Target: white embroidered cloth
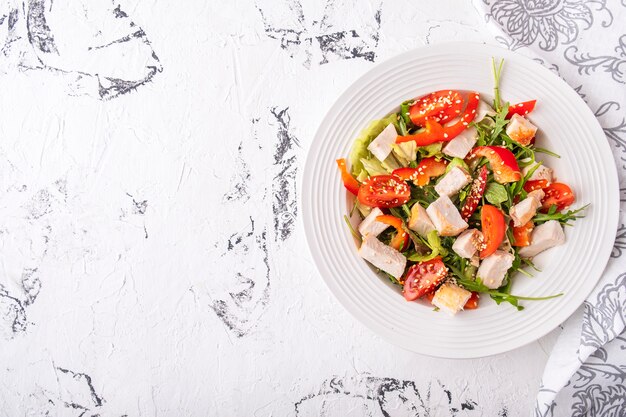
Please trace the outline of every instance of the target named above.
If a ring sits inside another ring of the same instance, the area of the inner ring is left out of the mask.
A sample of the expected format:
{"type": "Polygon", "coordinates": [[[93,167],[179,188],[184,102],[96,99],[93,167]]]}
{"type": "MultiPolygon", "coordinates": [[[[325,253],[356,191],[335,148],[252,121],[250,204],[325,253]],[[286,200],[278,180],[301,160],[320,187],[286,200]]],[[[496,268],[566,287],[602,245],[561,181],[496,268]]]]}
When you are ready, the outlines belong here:
{"type": "MultiPolygon", "coordinates": [[[[619,173],[622,195],[626,189],[626,104],[626,0],[608,0],[588,1],[578,0],[473,0],[475,6],[481,13],[501,44],[530,57],[557,73],[577,91],[597,116],[613,149],[619,173]]],[[[620,223],[613,252],[604,274],[596,288],[577,312],[563,324],[563,330],[547,363],[533,413],[534,417],[555,416],[626,416],[626,328],[626,215],[623,203],[620,212],[620,223]]],[[[626,196],[622,196],[621,201],[626,201],[626,196]]]]}

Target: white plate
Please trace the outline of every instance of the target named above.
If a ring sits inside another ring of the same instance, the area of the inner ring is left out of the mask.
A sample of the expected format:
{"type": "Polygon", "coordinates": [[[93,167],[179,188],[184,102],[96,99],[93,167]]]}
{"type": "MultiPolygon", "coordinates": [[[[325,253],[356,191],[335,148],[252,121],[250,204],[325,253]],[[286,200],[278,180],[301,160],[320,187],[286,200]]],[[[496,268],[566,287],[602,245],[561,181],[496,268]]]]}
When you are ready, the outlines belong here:
{"type": "Polygon", "coordinates": [[[619,206],[617,173],[609,145],[594,115],[575,91],[553,73],[527,58],[497,47],[471,43],[449,43],[420,48],[395,57],[375,67],[355,82],[339,97],[322,122],[309,151],[303,177],[302,202],[303,221],[310,251],[321,276],[341,304],[360,321],[386,340],[418,353],[447,358],[472,358],[502,353],[534,341],[549,332],[569,317],[584,300],[600,278],[610,254],[617,225],[619,206]],[[532,278],[516,275],[513,294],[537,297],[564,292],[562,297],[546,301],[524,301],[525,310],[519,312],[508,304],[497,305],[486,297],[482,297],[480,308],[450,317],[425,304],[405,301],[398,288],[377,273],[357,255],[357,247],[343,220],[351,205],[335,163],[336,158],[348,157],[353,140],[369,121],[383,117],[405,100],[441,89],[473,90],[492,98],[493,81],[490,66],[492,57],[505,59],[501,90],[503,99],[513,103],[537,98],[538,104],[530,119],[539,127],[538,144],[561,154],[561,159],[544,157],[546,164],[554,168],[558,179],[569,184],[577,195],[576,207],[591,202],[584,218],[566,230],[567,243],[538,256],[535,261],[543,270],[532,278]]]}

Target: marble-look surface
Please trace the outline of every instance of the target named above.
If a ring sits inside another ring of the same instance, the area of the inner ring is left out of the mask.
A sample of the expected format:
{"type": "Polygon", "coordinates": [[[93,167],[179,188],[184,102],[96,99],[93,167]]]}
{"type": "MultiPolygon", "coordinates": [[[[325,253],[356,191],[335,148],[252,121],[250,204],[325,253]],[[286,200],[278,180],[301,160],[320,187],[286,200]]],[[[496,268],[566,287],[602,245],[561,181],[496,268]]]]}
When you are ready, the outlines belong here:
{"type": "Polygon", "coordinates": [[[432,359],[394,347],[356,323],[335,301],[311,264],[298,217],[297,184],[314,131],[333,100],[357,77],[392,55],[429,43],[458,40],[498,43],[469,1],[299,0],[173,1],[0,0],[0,102],[0,416],[433,416],[523,416],[530,412],[547,357],[559,330],[526,347],[495,357],[468,361],[432,359]]]}

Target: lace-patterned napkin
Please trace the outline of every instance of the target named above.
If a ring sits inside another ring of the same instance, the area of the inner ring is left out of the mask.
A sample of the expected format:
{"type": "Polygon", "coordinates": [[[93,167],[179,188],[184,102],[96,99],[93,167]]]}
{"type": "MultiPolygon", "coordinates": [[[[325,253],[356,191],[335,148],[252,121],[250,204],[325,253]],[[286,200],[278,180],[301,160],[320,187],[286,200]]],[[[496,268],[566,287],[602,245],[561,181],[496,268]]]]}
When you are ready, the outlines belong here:
{"type": "MultiPolygon", "coordinates": [[[[626,0],[473,0],[474,4],[496,35],[497,42],[530,57],[557,73],[580,94],[597,116],[613,149],[621,184],[626,183],[626,0]]],[[[613,252],[604,274],[595,290],[576,313],[563,324],[561,333],[546,366],[533,415],[537,417],[554,416],[626,416],[626,235],[626,212],[622,203],[620,214],[620,223],[613,252]]],[[[626,200],[626,186],[622,186],[622,202],[626,200]]]]}

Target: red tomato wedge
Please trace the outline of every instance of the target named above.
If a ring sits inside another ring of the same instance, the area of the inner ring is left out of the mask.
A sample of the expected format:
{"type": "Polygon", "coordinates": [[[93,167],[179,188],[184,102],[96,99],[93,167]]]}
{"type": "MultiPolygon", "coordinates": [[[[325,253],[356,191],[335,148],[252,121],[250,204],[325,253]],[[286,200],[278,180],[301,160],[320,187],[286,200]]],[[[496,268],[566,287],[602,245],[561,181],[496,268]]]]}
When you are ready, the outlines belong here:
{"type": "Polygon", "coordinates": [[[531,220],[525,224],[521,226],[517,227],[513,227],[513,242],[511,242],[512,246],[520,247],[529,246],[531,242],[531,235],[534,228],[534,224],[531,220]]]}
{"type": "Polygon", "coordinates": [[[427,95],[417,100],[409,109],[409,116],[413,123],[418,126],[424,126],[427,120],[431,120],[441,124],[459,115],[463,106],[463,101],[459,92],[451,90],[440,90],[427,95]]]}
{"type": "Polygon", "coordinates": [[[471,296],[466,303],[463,309],[465,310],[469,310],[476,309],[479,307],[479,294],[476,292],[472,292],[471,296]]]}
{"type": "Polygon", "coordinates": [[[404,296],[407,301],[413,301],[421,297],[434,291],[447,275],[448,271],[440,256],[429,261],[421,262],[411,266],[404,277],[404,287],[403,292],[404,296]]]}
{"type": "Polygon", "coordinates": [[[488,159],[492,172],[497,183],[506,183],[519,181],[521,178],[521,172],[515,157],[513,153],[504,147],[498,146],[480,146],[473,149],[468,158],[471,161],[478,157],[484,157],[488,159]]]}
{"type": "Polygon", "coordinates": [[[442,159],[438,160],[434,157],[429,157],[421,160],[417,168],[400,168],[393,171],[392,175],[396,176],[404,181],[410,181],[419,186],[422,186],[428,184],[431,178],[437,177],[444,174],[447,166],[447,161],[442,159]]]}
{"type": "Polygon", "coordinates": [[[489,256],[495,252],[503,241],[505,235],[506,227],[504,216],[501,210],[494,206],[485,204],[482,208],[481,213],[481,219],[482,231],[484,239],[485,247],[480,253],[480,258],[483,259],[489,256]]]}
{"type": "Polygon", "coordinates": [[[390,242],[390,246],[399,251],[403,251],[408,247],[409,241],[409,237],[408,233],[404,230],[403,225],[402,219],[399,218],[392,215],[382,215],[376,217],[376,221],[387,224],[394,227],[397,232],[390,242]]]}
{"type": "Polygon", "coordinates": [[[461,217],[466,221],[470,218],[478,206],[486,189],[488,173],[486,166],[482,166],[479,172],[478,177],[474,180],[470,189],[470,192],[465,201],[464,205],[461,210],[461,217]]]}
{"type": "Polygon", "coordinates": [[[531,100],[529,101],[523,102],[516,104],[510,106],[507,114],[506,119],[510,119],[513,115],[517,114],[521,116],[525,116],[526,115],[534,110],[536,104],[536,100],[531,100]]]}
{"type": "Polygon", "coordinates": [[[549,186],[547,185],[549,184],[547,180],[528,180],[524,185],[524,190],[527,192],[531,192],[540,189],[544,189],[549,186]]]}
{"type": "Polygon", "coordinates": [[[359,182],[347,171],[346,163],[345,159],[337,159],[336,161],[340,171],[343,183],[346,189],[356,196],[358,193],[360,186],[359,182]]]}
{"type": "Polygon", "coordinates": [[[426,146],[436,142],[449,141],[464,131],[475,117],[479,102],[479,94],[475,92],[471,92],[468,97],[467,104],[464,112],[458,122],[453,125],[443,127],[439,122],[427,118],[424,123],[425,129],[415,134],[397,137],[396,143],[400,143],[410,141],[415,141],[418,146],[426,146]]]}
{"type": "Polygon", "coordinates": [[[553,183],[544,189],[545,195],[542,201],[542,211],[548,211],[552,205],[557,205],[557,213],[565,209],[575,202],[575,195],[569,186],[563,183],[553,183]]]}
{"type": "Polygon", "coordinates": [[[391,175],[381,175],[371,177],[362,184],[358,192],[358,201],[366,206],[384,208],[397,207],[406,203],[410,198],[410,188],[406,183],[391,175]]]}

